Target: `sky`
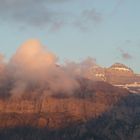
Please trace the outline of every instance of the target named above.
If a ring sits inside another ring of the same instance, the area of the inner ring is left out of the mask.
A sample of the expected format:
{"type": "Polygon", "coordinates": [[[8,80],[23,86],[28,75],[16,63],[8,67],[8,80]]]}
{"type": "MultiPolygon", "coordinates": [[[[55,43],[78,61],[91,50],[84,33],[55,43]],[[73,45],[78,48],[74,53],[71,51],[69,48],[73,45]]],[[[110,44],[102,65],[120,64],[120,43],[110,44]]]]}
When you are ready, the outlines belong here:
{"type": "Polygon", "coordinates": [[[139,29],[140,21],[140,7],[139,9],[140,1],[138,0],[73,0],[0,0],[0,52],[8,59],[12,56],[17,49],[21,45],[28,40],[33,39],[37,39],[46,47],[51,51],[56,54],[59,58],[60,64],[67,60],[80,61],[88,57],[91,57],[95,59],[99,65],[106,67],[111,66],[113,63],[118,62],[125,64],[132,68],[136,73],[140,73],[140,27],[139,29]]]}

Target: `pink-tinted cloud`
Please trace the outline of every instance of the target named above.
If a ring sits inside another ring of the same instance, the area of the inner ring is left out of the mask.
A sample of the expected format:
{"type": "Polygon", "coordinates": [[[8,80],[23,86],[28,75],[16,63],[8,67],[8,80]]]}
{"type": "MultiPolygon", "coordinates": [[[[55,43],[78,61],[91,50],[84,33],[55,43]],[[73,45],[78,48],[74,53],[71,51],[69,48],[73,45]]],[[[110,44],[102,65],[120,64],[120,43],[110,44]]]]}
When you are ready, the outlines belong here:
{"type": "Polygon", "coordinates": [[[9,63],[9,69],[11,73],[10,75],[15,79],[15,85],[12,89],[11,93],[18,93],[19,95],[19,89],[21,93],[22,92],[25,92],[29,87],[27,86],[32,85],[33,85],[43,90],[43,92],[47,94],[47,92],[51,93],[52,94],[58,92],[64,92],[69,93],[78,86],[78,83],[61,69],[60,67],[57,67],[57,58],[54,54],[43,48],[43,47],[39,41],[35,40],[29,40],[20,47],[15,54],[11,59],[9,63]]]}

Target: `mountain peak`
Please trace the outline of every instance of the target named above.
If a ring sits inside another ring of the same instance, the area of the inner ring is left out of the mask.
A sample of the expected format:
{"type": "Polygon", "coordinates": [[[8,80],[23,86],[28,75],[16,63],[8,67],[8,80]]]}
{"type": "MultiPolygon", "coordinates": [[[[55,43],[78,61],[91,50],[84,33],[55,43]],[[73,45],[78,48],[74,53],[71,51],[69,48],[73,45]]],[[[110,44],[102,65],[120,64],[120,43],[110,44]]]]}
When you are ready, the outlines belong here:
{"type": "Polygon", "coordinates": [[[121,63],[117,63],[113,64],[110,68],[111,69],[121,71],[133,72],[133,70],[125,65],[121,63]]]}

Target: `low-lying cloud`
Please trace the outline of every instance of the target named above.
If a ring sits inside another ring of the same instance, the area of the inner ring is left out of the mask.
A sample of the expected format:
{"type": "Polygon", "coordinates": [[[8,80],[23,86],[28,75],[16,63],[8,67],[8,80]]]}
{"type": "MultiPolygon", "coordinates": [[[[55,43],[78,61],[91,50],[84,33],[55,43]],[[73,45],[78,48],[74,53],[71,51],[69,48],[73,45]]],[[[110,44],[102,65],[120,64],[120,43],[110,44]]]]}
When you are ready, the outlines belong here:
{"type": "Polygon", "coordinates": [[[95,60],[91,58],[89,58],[80,63],[68,62],[65,65],[61,66],[58,63],[58,59],[56,55],[44,48],[40,42],[36,40],[29,40],[22,45],[11,58],[8,62],[5,62],[3,56],[0,57],[0,96],[7,97],[5,96],[10,96],[14,97],[19,98],[23,96],[29,96],[34,97],[38,95],[44,95],[49,96],[47,95],[63,94],[72,95],[75,90],[79,88],[79,84],[77,80],[77,78],[81,76],[86,74],[88,68],[89,68],[95,64],[95,60]]]}

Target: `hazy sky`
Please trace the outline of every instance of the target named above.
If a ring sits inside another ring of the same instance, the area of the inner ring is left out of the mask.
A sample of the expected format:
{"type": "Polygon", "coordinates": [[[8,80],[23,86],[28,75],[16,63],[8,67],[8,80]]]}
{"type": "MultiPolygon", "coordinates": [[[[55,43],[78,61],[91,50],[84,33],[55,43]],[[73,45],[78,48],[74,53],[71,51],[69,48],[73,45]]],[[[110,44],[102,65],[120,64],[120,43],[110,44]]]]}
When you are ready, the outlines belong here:
{"type": "Polygon", "coordinates": [[[0,52],[8,58],[14,53],[19,46],[27,40],[35,38],[39,40],[52,51],[58,56],[61,62],[67,59],[79,61],[89,56],[95,58],[97,61],[97,63],[103,66],[109,66],[116,62],[120,62],[126,64],[134,69],[138,73],[140,73],[140,16],[140,0],[0,0],[0,52]]]}

